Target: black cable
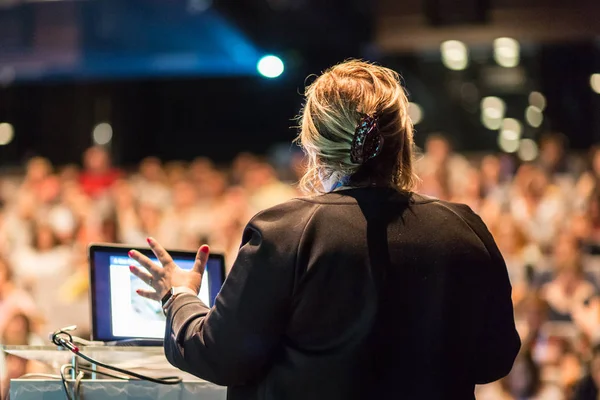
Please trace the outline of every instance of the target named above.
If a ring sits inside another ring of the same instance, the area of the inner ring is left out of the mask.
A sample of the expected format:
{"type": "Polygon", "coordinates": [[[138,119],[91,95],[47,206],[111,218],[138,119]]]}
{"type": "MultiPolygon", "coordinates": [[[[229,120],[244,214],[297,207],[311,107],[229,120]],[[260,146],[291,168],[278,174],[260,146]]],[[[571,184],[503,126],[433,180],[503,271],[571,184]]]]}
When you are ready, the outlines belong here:
{"type": "Polygon", "coordinates": [[[91,368],[81,366],[77,367],[81,370],[91,373],[105,376],[110,377],[114,379],[120,380],[124,380],[129,381],[130,379],[126,377],[116,375],[101,371],[95,370],[91,368]]]}
{"type": "MultiPolygon", "coordinates": [[[[96,360],[80,352],[78,347],[72,342],[72,336],[66,331],[61,329],[55,332],[51,335],[51,339],[54,344],[65,348],[69,350],[77,356],[91,363],[101,367],[107,369],[141,380],[144,380],[159,384],[170,385],[180,384],[183,380],[177,376],[170,376],[158,378],[154,378],[103,363],[96,360]]],[[[74,400],[68,396],[68,400],[74,400]]]]}

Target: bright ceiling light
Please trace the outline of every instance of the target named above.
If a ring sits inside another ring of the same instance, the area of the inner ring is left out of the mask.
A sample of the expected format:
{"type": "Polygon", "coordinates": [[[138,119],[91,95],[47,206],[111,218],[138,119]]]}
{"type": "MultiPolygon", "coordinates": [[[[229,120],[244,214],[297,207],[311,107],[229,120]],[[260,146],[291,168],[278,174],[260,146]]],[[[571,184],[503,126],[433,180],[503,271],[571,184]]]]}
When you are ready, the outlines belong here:
{"type": "Polygon", "coordinates": [[[517,40],[510,38],[505,37],[501,38],[494,39],[494,59],[500,66],[509,68],[514,67],[518,65],[520,60],[520,46],[517,40]]]}
{"type": "Polygon", "coordinates": [[[409,117],[410,117],[413,124],[415,125],[421,122],[423,117],[423,112],[422,108],[419,104],[412,102],[410,102],[408,106],[408,111],[409,117]]]}
{"type": "Polygon", "coordinates": [[[442,61],[445,66],[449,69],[454,70],[464,70],[468,65],[468,59],[469,55],[467,46],[462,42],[455,40],[450,40],[442,43],[440,48],[442,56],[442,61]]]}
{"type": "Polygon", "coordinates": [[[519,140],[521,136],[522,132],[522,124],[518,120],[511,118],[507,118],[502,121],[501,132],[501,136],[504,136],[508,140],[519,140]]]}
{"type": "Polygon", "coordinates": [[[536,128],[540,127],[543,121],[544,117],[542,111],[538,108],[535,106],[531,105],[526,108],[525,117],[525,119],[529,125],[535,128],[536,128]]]}
{"type": "Polygon", "coordinates": [[[108,123],[100,123],[94,128],[92,136],[94,143],[98,145],[106,145],[112,140],[113,132],[112,126],[108,123]]]}
{"type": "Polygon", "coordinates": [[[538,147],[535,141],[531,139],[522,139],[519,144],[518,153],[519,158],[523,161],[527,162],[535,160],[539,154],[538,147]]]}
{"type": "Polygon", "coordinates": [[[600,73],[595,73],[591,75],[590,80],[590,84],[594,92],[600,94],[600,73]]]}
{"type": "Polygon", "coordinates": [[[270,78],[275,78],[280,76],[284,71],[284,63],[279,57],[271,55],[267,55],[260,59],[257,65],[257,69],[260,74],[265,77],[270,78]]]}
{"type": "Polygon", "coordinates": [[[536,91],[532,91],[534,92],[531,92],[528,99],[531,106],[535,106],[536,107],[541,111],[545,110],[546,106],[546,100],[545,96],[541,93],[536,91]]]}
{"type": "Polygon", "coordinates": [[[506,105],[504,101],[501,98],[493,96],[489,96],[482,99],[480,104],[482,112],[491,118],[496,119],[502,119],[504,116],[506,105]]]}
{"type": "Polygon", "coordinates": [[[14,137],[14,130],[13,126],[9,123],[4,122],[6,123],[0,123],[0,145],[6,145],[10,143],[13,139],[14,137]]]}
{"type": "Polygon", "coordinates": [[[500,128],[502,123],[503,118],[505,113],[506,105],[504,101],[501,98],[494,96],[483,97],[480,104],[481,108],[481,120],[483,125],[488,129],[492,130],[496,130],[500,128]]]}
{"type": "Polygon", "coordinates": [[[514,137],[510,137],[505,134],[504,131],[501,131],[498,136],[498,144],[501,150],[507,153],[512,153],[516,152],[519,148],[520,143],[519,139],[515,139],[514,137]]]}
{"type": "Polygon", "coordinates": [[[492,130],[497,130],[501,127],[502,123],[502,118],[492,118],[487,115],[488,114],[482,113],[481,116],[481,121],[482,123],[487,129],[492,130]]]}

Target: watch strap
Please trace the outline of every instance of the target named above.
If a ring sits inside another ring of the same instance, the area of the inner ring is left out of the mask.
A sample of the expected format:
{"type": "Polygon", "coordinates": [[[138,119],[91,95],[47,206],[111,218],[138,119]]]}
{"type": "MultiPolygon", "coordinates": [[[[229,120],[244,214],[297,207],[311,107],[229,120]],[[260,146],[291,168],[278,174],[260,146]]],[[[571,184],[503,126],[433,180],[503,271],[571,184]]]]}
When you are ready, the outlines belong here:
{"type": "Polygon", "coordinates": [[[182,294],[190,294],[196,296],[198,295],[191,289],[187,287],[173,287],[162,297],[161,301],[163,312],[166,314],[169,307],[175,299],[178,296],[182,294]]]}

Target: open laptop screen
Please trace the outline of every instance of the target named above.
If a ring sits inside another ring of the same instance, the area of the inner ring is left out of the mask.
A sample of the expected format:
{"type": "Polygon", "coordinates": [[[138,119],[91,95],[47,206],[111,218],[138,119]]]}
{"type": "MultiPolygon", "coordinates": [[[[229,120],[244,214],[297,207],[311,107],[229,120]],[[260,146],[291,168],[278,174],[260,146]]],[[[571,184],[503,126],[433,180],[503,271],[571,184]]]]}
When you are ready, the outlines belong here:
{"type": "MultiPolygon", "coordinates": [[[[166,319],[162,311],[160,302],[144,298],[134,292],[139,288],[149,288],[146,284],[130,272],[129,266],[138,264],[128,256],[128,252],[132,247],[113,245],[93,244],[89,249],[91,287],[92,325],[92,332],[93,340],[104,341],[115,341],[135,338],[160,339],[164,337],[166,319]]],[[[210,254],[200,291],[199,298],[211,308],[224,280],[224,260],[222,255],[210,254]]],[[[191,269],[195,259],[195,252],[175,251],[169,251],[175,263],[184,269],[191,269]]],[[[151,250],[136,248],[155,262],[158,262],[151,250]]]]}

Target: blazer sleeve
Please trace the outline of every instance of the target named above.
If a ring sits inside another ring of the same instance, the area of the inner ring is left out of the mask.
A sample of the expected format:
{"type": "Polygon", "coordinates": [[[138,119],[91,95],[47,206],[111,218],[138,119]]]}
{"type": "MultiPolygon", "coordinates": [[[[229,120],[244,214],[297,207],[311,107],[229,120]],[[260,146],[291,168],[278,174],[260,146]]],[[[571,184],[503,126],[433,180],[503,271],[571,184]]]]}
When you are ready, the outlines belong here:
{"type": "Polygon", "coordinates": [[[274,350],[280,342],[287,325],[294,282],[296,258],[300,240],[312,213],[297,200],[263,212],[254,217],[246,227],[238,256],[215,302],[214,308],[210,309],[193,295],[181,295],[176,298],[168,312],[164,345],[166,357],[172,365],[201,378],[220,385],[235,386],[247,383],[258,378],[268,366],[274,350]]]}
{"type": "Polygon", "coordinates": [[[518,354],[521,346],[520,338],[515,326],[514,313],[512,299],[512,289],[509,279],[506,264],[491,234],[480,217],[467,206],[460,206],[465,210],[460,214],[477,236],[481,239],[489,254],[491,261],[487,275],[488,279],[484,283],[485,289],[488,294],[485,305],[483,319],[483,327],[477,338],[474,371],[476,384],[482,384],[492,382],[502,378],[509,373],[518,354]]]}

